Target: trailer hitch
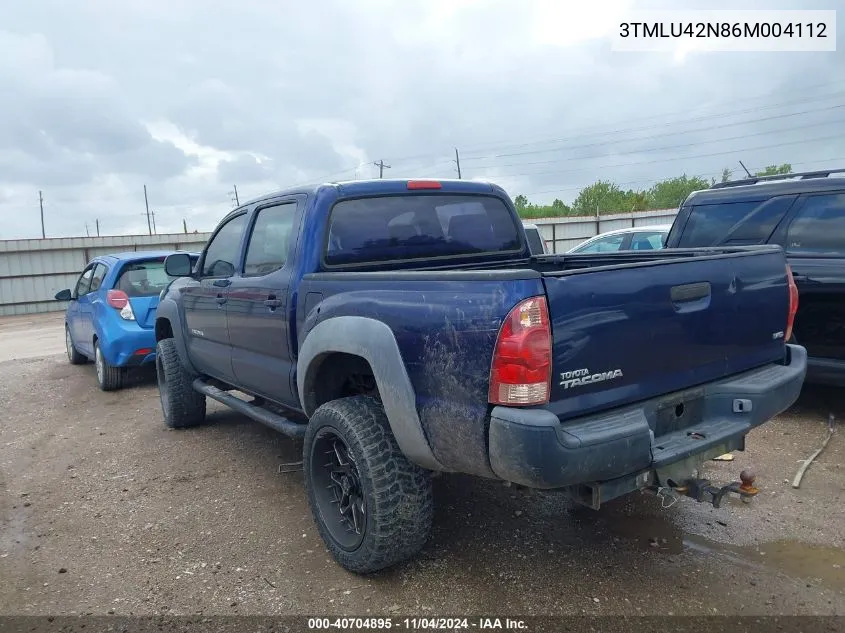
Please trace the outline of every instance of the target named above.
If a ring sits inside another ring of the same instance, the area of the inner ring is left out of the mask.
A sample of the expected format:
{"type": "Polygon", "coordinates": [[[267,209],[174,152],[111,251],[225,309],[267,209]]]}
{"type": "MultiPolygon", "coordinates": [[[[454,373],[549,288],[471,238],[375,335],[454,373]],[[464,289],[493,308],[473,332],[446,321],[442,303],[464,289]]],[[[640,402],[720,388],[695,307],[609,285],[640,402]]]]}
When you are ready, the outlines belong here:
{"type": "Polygon", "coordinates": [[[740,481],[731,483],[720,487],[714,486],[708,479],[690,479],[686,481],[685,485],[673,488],[677,492],[690,497],[696,501],[712,503],[715,508],[719,508],[724,497],[730,493],[737,493],[744,503],[750,503],[754,496],[760,492],[754,485],[756,477],[751,471],[743,470],[740,474],[740,481]]]}

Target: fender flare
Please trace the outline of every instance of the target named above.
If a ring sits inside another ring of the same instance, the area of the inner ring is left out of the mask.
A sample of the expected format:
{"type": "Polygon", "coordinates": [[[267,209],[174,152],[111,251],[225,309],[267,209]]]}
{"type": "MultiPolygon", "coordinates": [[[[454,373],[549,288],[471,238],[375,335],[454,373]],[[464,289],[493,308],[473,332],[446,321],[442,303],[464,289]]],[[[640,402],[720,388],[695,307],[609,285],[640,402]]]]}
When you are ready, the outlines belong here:
{"type": "Polygon", "coordinates": [[[192,373],[198,375],[199,373],[193,366],[190,360],[185,339],[182,322],[179,316],[178,306],[174,300],[165,297],[158,305],[156,311],[156,323],[161,319],[169,321],[180,361],[184,367],[192,373]]]}
{"type": "Polygon", "coordinates": [[[399,350],[394,334],[388,325],[375,319],[355,316],[340,316],[323,320],[308,333],[300,349],[297,364],[297,388],[305,413],[310,417],[316,409],[312,386],[323,357],[335,352],[351,354],[365,359],[372,369],[392,432],[401,450],[409,460],[426,469],[440,471],[448,470],[436,459],[424,434],[417,410],[415,393],[399,350]]]}

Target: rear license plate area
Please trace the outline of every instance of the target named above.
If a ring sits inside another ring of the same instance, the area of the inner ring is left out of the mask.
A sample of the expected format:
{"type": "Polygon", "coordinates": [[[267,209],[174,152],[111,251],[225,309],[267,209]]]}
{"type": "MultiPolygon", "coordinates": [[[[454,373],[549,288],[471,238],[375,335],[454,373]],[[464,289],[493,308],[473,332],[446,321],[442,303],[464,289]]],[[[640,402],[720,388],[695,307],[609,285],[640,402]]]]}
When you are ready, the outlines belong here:
{"type": "Polygon", "coordinates": [[[668,397],[660,401],[657,407],[654,430],[654,436],[658,437],[697,425],[702,421],[704,409],[704,390],[694,390],[668,397]]]}

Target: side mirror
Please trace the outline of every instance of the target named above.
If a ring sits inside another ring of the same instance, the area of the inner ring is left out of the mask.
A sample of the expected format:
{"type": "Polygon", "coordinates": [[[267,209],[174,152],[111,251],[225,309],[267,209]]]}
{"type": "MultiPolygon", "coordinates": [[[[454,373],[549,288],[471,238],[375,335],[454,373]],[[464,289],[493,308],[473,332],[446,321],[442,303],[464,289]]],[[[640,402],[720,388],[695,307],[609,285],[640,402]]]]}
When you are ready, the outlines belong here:
{"type": "Polygon", "coordinates": [[[175,253],[165,257],[165,271],[169,276],[176,277],[188,277],[192,275],[193,266],[190,256],[186,253],[175,253]]]}
{"type": "Polygon", "coordinates": [[[72,300],[72,293],[70,289],[64,289],[55,294],[54,298],[58,301],[68,301],[72,300]]]}

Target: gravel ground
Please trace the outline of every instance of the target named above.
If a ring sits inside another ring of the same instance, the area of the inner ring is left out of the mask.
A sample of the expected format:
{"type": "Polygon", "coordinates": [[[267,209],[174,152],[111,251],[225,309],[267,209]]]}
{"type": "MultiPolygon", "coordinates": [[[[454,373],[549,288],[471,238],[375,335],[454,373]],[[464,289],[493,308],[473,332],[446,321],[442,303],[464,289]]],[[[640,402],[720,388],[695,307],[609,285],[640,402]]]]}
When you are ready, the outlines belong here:
{"type": "Polygon", "coordinates": [[[718,510],[683,498],[665,510],[655,497],[637,494],[594,511],[577,507],[558,494],[519,490],[498,482],[455,475],[439,476],[434,487],[438,506],[432,538],[418,559],[397,569],[365,578],[346,573],[330,559],[315,530],[305,497],[301,472],[279,473],[280,464],[301,460],[301,447],[274,432],[211,403],[208,426],[175,432],[164,428],[153,374],[141,372],[124,391],[106,394],[97,389],[92,365],[73,367],[64,358],[60,315],[0,320],[0,406],[4,412],[0,442],[0,614],[333,614],[337,615],[550,614],[845,614],[845,433],[839,432],[809,469],[799,491],[789,485],[799,464],[822,443],[828,411],[845,420],[845,398],[829,390],[807,388],[795,408],[749,435],[748,450],[731,462],[709,462],[705,473],[719,483],[734,479],[746,465],[755,469],[762,492],[749,506],[733,499],[718,510]],[[27,351],[28,336],[37,343],[40,356],[27,351]]]}

